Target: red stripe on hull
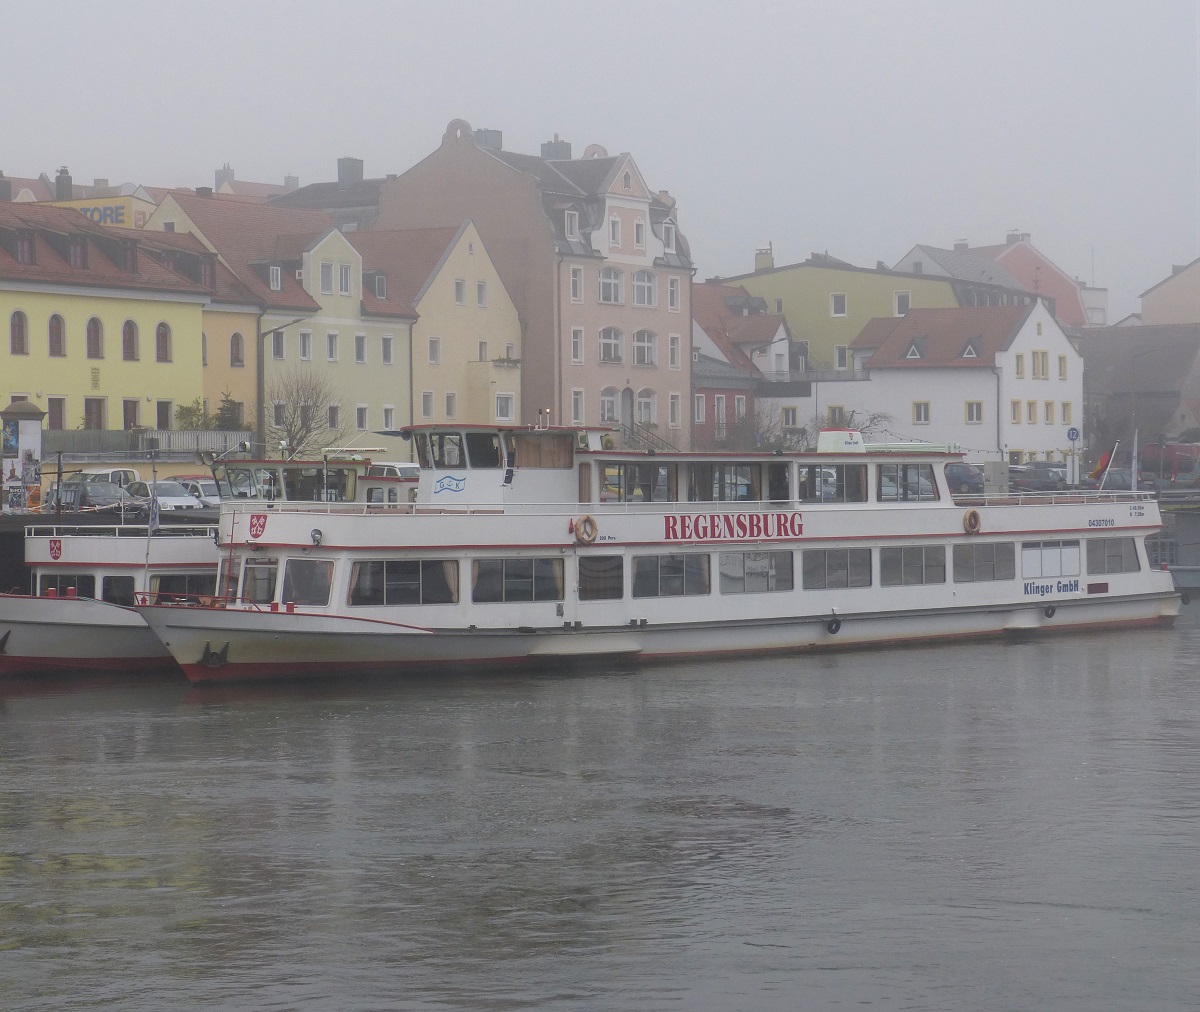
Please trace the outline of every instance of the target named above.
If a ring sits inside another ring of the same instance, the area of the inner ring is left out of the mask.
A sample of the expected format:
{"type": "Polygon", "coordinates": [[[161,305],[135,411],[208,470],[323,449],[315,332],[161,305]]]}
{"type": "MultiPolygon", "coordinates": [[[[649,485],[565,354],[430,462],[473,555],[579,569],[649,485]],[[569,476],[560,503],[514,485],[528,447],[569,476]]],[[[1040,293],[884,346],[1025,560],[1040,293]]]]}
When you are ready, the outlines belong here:
{"type": "Polygon", "coordinates": [[[142,673],[178,671],[178,666],[169,655],[160,657],[100,658],[76,658],[32,657],[0,655],[0,677],[20,677],[29,675],[107,672],[142,673]]]}

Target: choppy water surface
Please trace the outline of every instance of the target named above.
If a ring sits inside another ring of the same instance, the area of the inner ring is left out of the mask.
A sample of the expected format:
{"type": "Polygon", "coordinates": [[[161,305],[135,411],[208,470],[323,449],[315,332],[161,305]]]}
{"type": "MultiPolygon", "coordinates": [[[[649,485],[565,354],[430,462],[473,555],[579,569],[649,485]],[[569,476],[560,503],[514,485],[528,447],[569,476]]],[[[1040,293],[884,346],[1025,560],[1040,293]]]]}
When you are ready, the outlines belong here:
{"type": "Polygon", "coordinates": [[[0,1006],[9,1009],[782,1009],[815,1008],[1176,1009],[1196,1006],[1200,987],[1200,619],[1194,607],[1172,631],[649,669],[206,690],[171,680],[0,686],[0,1006]]]}

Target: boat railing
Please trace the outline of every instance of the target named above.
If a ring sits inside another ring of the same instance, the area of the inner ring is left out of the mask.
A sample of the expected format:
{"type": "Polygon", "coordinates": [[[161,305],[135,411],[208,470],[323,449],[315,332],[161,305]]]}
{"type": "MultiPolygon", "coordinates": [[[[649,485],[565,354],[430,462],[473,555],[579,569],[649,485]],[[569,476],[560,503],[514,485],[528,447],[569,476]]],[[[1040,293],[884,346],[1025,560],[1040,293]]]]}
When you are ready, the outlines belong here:
{"type": "Polygon", "coordinates": [[[1059,491],[1015,491],[1003,493],[959,494],[952,497],[955,504],[966,506],[976,506],[1044,505],[1156,501],[1158,497],[1154,491],[1070,489],[1059,491]]]}
{"type": "Polygon", "coordinates": [[[159,539],[164,538],[190,538],[201,537],[212,538],[218,527],[214,524],[189,526],[175,525],[157,527],[151,536],[148,525],[115,524],[111,525],[73,525],[65,524],[31,525],[25,528],[25,537],[106,537],[144,540],[149,536],[159,539]]]}

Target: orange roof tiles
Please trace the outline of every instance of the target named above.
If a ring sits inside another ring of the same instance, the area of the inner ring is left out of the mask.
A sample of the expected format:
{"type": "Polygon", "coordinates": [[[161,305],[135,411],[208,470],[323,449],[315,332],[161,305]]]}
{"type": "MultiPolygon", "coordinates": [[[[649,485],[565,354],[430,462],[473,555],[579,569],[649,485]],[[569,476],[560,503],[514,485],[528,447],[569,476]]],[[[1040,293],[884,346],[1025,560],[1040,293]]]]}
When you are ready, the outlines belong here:
{"type": "Polygon", "coordinates": [[[1033,309],[1032,305],[1010,307],[914,309],[900,318],[877,318],[869,321],[850,346],[855,350],[874,350],[867,364],[871,368],[927,368],[932,365],[947,367],[992,368],[995,364],[995,354],[1007,348],[1033,309]],[[920,353],[920,358],[906,358],[914,343],[920,353]],[[962,357],[969,343],[974,350],[974,357],[962,357]]]}

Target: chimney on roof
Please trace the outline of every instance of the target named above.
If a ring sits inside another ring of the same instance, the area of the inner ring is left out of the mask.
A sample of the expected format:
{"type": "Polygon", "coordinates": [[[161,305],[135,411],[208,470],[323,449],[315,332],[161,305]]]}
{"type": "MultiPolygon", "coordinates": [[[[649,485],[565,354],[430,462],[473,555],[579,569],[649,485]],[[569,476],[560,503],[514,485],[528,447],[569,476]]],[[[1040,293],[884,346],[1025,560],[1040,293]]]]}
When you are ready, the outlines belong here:
{"type": "Polygon", "coordinates": [[[232,184],[235,180],[235,174],[229,163],[225,163],[222,168],[215,170],[214,177],[214,190],[220,190],[222,186],[226,183],[232,184]]]}
{"type": "Polygon", "coordinates": [[[969,249],[969,244],[966,239],[956,241],[953,245],[953,250],[956,252],[967,252],[969,249]]]}
{"type": "Polygon", "coordinates": [[[198,197],[209,198],[213,197],[213,188],[209,187],[196,187],[195,192],[198,197]]]}
{"type": "Polygon", "coordinates": [[[72,178],[69,173],[68,169],[64,166],[59,169],[55,179],[55,199],[60,201],[65,200],[69,200],[73,198],[73,187],[72,178]]]}
{"type": "Polygon", "coordinates": [[[767,247],[756,249],[754,261],[754,271],[770,270],[774,268],[773,243],[769,242],[767,247]]]}
{"type": "Polygon", "coordinates": [[[299,188],[299,181],[298,176],[292,175],[286,175],[284,178],[284,186],[285,192],[291,192],[299,188]]]}
{"type": "Polygon", "coordinates": [[[1006,239],[1006,245],[1012,245],[1023,241],[1028,242],[1030,239],[1030,234],[1013,230],[1008,232],[1006,239]]]}
{"type": "Polygon", "coordinates": [[[502,150],[503,146],[502,131],[494,129],[482,128],[474,130],[474,138],[477,146],[494,150],[502,150]]]}
{"type": "Polygon", "coordinates": [[[559,135],[555,133],[552,141],[544,142],[541,146],[541,158],[548,160],[570,160],[572,156],[571,142],[560,140],[559,135]]]}
{"type": "Polygon", "coordinates": [[[10,202],[12,199],[12,185],[10,180],[4,177],[3,172],[0,170],[0,202],[10,202]]]}
{"type": "MultiPolygon", "coordinates": [[[[1182,272],[1186,269],[1186,265],[1173,264],[1171,269],[1172,273],[1172,277],[1182,272]]],[[[4,181],[0,181],[0,186],[2,186],[4,181]]]]}
{"type": "Polygon", "coordinates": [[[94,188],[100,190],[107,190],[110,185],[108,178],[97,177],[94,181],[94,188]]]}
{"type": "Polygon", "coordinates": [[[345,187],[362,183],[363,179],[363,160],[352,157],[342,157],[337,160],[337,180],[339,185],[345,187]]]}

